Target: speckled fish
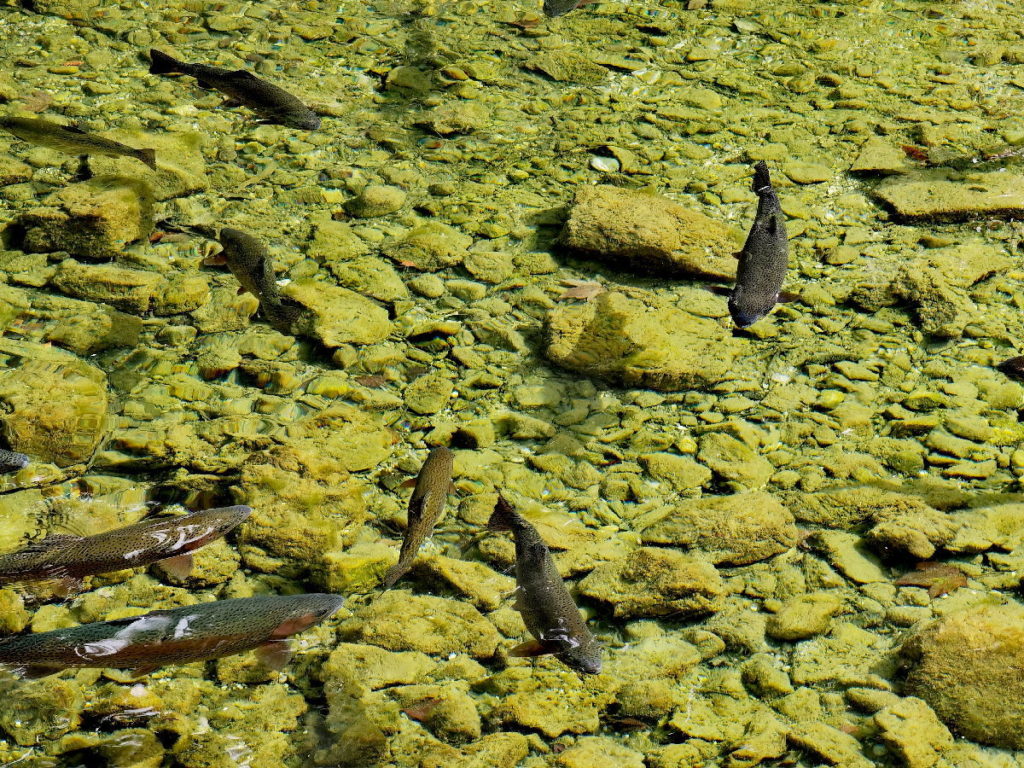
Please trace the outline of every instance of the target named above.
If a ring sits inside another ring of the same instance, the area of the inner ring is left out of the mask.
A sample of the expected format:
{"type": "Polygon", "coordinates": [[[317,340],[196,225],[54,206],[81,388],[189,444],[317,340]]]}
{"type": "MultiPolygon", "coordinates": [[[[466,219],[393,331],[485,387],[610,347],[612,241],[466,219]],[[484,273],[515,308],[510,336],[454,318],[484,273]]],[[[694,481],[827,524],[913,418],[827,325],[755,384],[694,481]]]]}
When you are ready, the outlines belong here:
{"type": "Polygon", "coordinates": [[[763,160],[756,164],[752,188],[759,198],[755,219],[744,245],[739,254],[736,283],[729,296],[728,305],[731,317],[738,328],[745,328],[767,315],[779,300],[788,265],[788,244],[783,215],[778,198],[771,184],[767,166],[763,160]]]}
{"type": "Polygon", "coordinates": [[[585,4],[589,0],[544,0],[543,5],[543,9],[545,14],[550,17],[557,17],[575,9],[585,4]]]}
{"type": "Polygon", "coordinates": [[[0,474],[5,474],[17,471],[27,466],[31,459],[25,454],[4,449],[0,449],[0,474]]]}
{"type": "Polygon", "coordinates": [[[528,656],[551,654],[577,672],[597,675],[602,670],[601,647],[587,627],[585,621],[567,589],[558,571],[547,546],[534,527],[520,515],[500,494],[488,524],[488,529],[497,531],[508,530],[514,534],[516,555],[515,569],[517,585],[515,606],[535,639],[514,648],[511,655],[528,656]]]}
{"type": "Polygon", "coordinates": [[[152,612],[144,615],[88,624],[41,633],[15,636],[0,641],[0,662],[27,678],[38,678],[71,668],[86,667],[133,669],[137,675],[147,674],[162,666],[208,660],[254,649],[262,662],[272,668],[280,669],[290,658],[289,636],[305,630],[334,614],[342,605],[344,599],[340,595],[314,593],[288,596],[264,596],[230,599],[152,612]]]}
{"type": "Polygon", "coordinates": [[[406,533],[401,547],[398,563],[387,571],[383,583],[383,588],[389,588],[410,570],[421,545],[431,534],[444,509],[447,496],[451,487],[454,453],[446,447],[440,446],[431,450],[416,479],[414,490],[409,502],[406,533]]]}
{"type": "Polygon", "coordinates": [[[1005,375],[1019,381],[1024,381],[1024,356],[1017,356],[1008,359],[998,364],[996,368],[1005,375]]]}
{"type": "Polygon", "coordinates": [[[261,310],[266,319],[274,328],[283,333],[292,333],[292,324],[302,314],[302,307],[282,295],[276,281],[272,259],[265,245],[251,234],[235,229],[225,228],[220,230],[218,238],[223,250],[214,261],[222,260],[244,289],[254,294],[259,301],[261,310]]]}
{"type": "Polygon", "coordinates": [[[29,143],[47,147],[77,156],[86,155],[123,156],[136,158],[156,171],[155,149],[137,149],[113,140],[86,133],[75,126],[68,126],[37,118],[26,118],[3,115],[0,119],[0,128],[29,143]]]}
{"type": "Polygon", "coordinates": [[[231,70],[200,64],[191,64],[180,61],[156,49],[150,49],[151,62],[149,70],[150,74],[185,74],[196,78],[200,87],[216,89],[228,96],[230,100],[251,108],[268,121],[295,128],[314,130],[320,127],[320,117],[296,97],[283,89],[257,77],[247,70],[231,70]]]}
{"type": "Polygon", "coordinates": [[[163,568],[180,579],[188,576],[192,565],[191,552],[224,535],[243,521],[252,512],[248,506],[233,506],[199,511],[184,515],[151,519],[91,536],[51,535],[18,551],[0,556],[0,585],[43,580],[56,582],[58,593],[66,594],[80,588],[82,577],[161,562],[163,568]]]}

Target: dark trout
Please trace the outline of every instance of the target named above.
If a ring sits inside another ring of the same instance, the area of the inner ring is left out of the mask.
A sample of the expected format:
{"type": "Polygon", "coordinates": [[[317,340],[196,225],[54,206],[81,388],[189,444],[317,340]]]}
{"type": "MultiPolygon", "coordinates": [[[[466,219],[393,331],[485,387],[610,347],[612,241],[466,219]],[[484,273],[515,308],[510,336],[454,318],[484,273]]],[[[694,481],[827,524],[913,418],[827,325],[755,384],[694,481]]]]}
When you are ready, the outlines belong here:
{"type": "Polygon", "coordinates": [[[0,474],[5,474],[17,471],[27,466],[30,460],[28,456],[24,454],[11,451],[4,449],[0,449],[0,474]]]}
{"type": "Polygon", "coordinates": [[[74,126],[67,126],[41,119],[5,116],[0,118],[0,128],[29,143],[47,147],[77,156],[86,155],[123,156],[136,158],[156,171],[155,149],[136,149],[116,141],[89,134],[74,126]]]}
{"type": "Polygon", "coordinates": [[[296,97],[283,89],[257,77],[247,70],[231,70],[200,64],[191,64],[179,61],[157,49],[150,49],[151,62],[149,70],[150,74],[174,74],[179,73],[195,77],[201,87],[215,89],[227,95],[231,101],[244,105],[252,109],[268,121],[295,128],[314,130],[320,127],[320,117],[296,97]]]}
{"type": "Polygon", "coordinates": [[[79,588],[82,577],[151,564],[159,561],[166,570],[178,577],[187,577],[192,565],[190,552],[225,534],[243,521],[252,511],[247,505],[197,511],[186,515],[152,519],[92,536],[51,535],[16,552],[0,556],[0,585],[21,582],[45,580],[57,582],[58,592],[66,594],[79,588]]]}
{"type": "Polygon", "coordinates": [[[783,214],[777,197],[770,181],[768,168],[764,161],[756,163],[752,187],[759,199],[755,219],[738,259],[736,284],[729,296],[728,305],[732,319],[739,328],[746,328],[769,313],[779,299],[788,264],[788,246],[783,214]]]}
{"type": "Polygon", "coordinates": [[[263,596],[222,600],[165,610],[158,610],[144,615],[88,624],[41,633],[22,635],[0,640],[0,662],[28,678],[38,678],[71,668],[88,667],[133,669],[138,675],[147,674],[162,666],[207,660],[255,649],[261,661],[272,668],[282,668],[291,656],[288,637],[311,627],[335,613],[344,602],[340,595],[314,593],[288,596],[263,596]]]}
{"type": "Polygon", "coordinates": [[[454,454],[446,447],[440,446],[431,450],[418,475],[408,508],[407,527],[397,564],[388,570],[383,581],[384,588],[389,588],[410,570],[421,544],[432,532],[444,509],[447,495],[451,486],[454,454]]]}
{"type": "Polygon", "coordinates": [[[261,241],[249,234],[235,229],[225,228],[220,230],[218,238],[223,250],[219,255],[244,289],[254,294],[259,301],[262,314],[274,328],[283,333],[292,333],[292,324],[302,313],[302,308],[295,302],[282,295],[276,281],[272,259],[266,247],[261,241]]]}
{"type": "Polygon", "coordinates": [[[587,0],[544,0],[543,5],[543,9],[545,14],[550,17],[557,17],[577,8],[589,1],[587,0]]]}
{"type": "Polygon", "coordinates": [[[488,524],[490,530],[509,530],[513,532],[516,552],[515,568],[517,585],[515,606],[535,640],[518,646],[512,651],[512,655],[525,656],[552,654],[572,669],[582,673],[597,674],[601,672],[601,647],[591,633],[558,572],[548,548],[534,527],[513,509],[500,494],[488,524]]]}

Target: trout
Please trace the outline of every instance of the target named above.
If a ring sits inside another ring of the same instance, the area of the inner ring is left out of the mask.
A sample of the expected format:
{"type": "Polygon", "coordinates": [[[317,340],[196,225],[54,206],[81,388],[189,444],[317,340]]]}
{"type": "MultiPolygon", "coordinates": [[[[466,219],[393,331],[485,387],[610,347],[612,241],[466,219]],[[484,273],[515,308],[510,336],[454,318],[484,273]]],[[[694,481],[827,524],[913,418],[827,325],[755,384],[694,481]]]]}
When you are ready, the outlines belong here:
{"type": "Polygon", "coordinates": [[[0,449],[0,474],[5,474],[17,471],[27,466],[31,459],[24,454],[4,449],[0,449]]]}
{"type": "Polygon", "coordinates": [[[296,97],[283,89],[257,77],[247,70],[231,70],[200,64],[191,64],[180,61],[156,49],[150,49],[151,62],[149,70],[150,74],[185,74],[196,78],[200,87],[216,89],[228,96],[229,101],[244,105],[252,109],[268,121],[294,128],[314,130],[320,127],[320,117],[296,97]]]}
{"type": "Polygon", "coordinates": [[[155,149],[137,149],[113,140],[86,133],[76,126],[68,126],[41,119],[4,116],[0,118],[0,128],[29,143],[47,147],[77,156],[88,155],[123,156],[136,158],[152,169],[156,171],[155,149]]]}
{"type": "Polygon", "coordinates": [[[445,507],[446,498],[451,486],[454,454],[447,447],[439,446],[431,450],[416,479],[414,490],[409,502],[406,531],[397,564],[387,571],[382,586],[388,589],[411,569],[418,550],[425,539],[430,536],[445,507]]]}
{"type": "Polygon", "coordinates": [[[742,249],[739,253],[736,283],[729,296],[728,305],[731,317],[738,328],[745,328],[767,315],[779,300],[788,265],[788,244],[783,215],[779,201],[770,181],[768,168],[763,160],[755,165],[752,188],[759,198],[755,219],[742,249]]]}
{"type": "Polygon", "coordinates": [[[335,613],[344,602],[340,595],[314,594],[262,596],[221,600],[165,610],[157,610],[143,615],[0,639],[0,662],[27,678],[44,677],[70,668],[89,667],[133,669],[137,675],[147,674],[162,666],[208,660],[254,649],[262,662],[271,668],[280,669],[291,658],[288,637],[311,627],[335,613]]]}
{"type": "Polygon", "coordinates": [[[225,228],[220,230],[218,239],[223,249],[219,256],[244,289],[254,294],[259,301],[261,311],[269,323],[279,332],[293,334],[292,325],[302,313],[302,308],[294,301],[282,295],[276,281],[272,259],[266,247],[260,240],[245,232],[235,229],[225,228]]]}
{"type": "Polygon", "coordinates": [[[543,540],[534,527],[526,520],[500,495],[488,523],[488,529],[496,531],[512,531],[515,541],[516,558],[515,567],[517,586],[515,608],[521,613],[524,623],[535,639],[513,649],[512,656],[531,656],[551,654],[575,671],[588,674],[599,674],[602,668],[601,647],[587,627],[584,619],[568,591],[543,540]]]}
{"type": "Polygon", "coordinates": [[[81,587],[81,579],[88,576],[160,562],[163,568],[178,578],[187,578],[192,565],[190,552],[224,535],[243,521],[252,512],[248,506],[233,506],[199,511],[177,517],[159,517],[87,537],[60,534],[49,536],[18,551],[0,556],[0,585],[21,582],[45,580],[57,582],[59,593],[67,594],[81,587]]]}

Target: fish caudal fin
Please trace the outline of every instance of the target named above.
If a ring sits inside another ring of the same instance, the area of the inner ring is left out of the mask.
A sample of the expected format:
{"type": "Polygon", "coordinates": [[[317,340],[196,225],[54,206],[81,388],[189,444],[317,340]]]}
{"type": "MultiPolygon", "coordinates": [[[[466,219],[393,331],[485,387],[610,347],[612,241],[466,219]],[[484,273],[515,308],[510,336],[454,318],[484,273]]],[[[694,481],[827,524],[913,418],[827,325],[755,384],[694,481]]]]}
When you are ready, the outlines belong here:
{"type": "Polygon", "coordinates": [[[754,167],[754,175],[752,185],[752,190],[756,193],[766,188],[771,188],[771,182],[768,168],[766,163],[762,160],[757,163],[754,167]]]}
{"type": "Polygon", "coordinates": [[[495,507],[488,521],[487,526],[489,530],[496,531],[504,531],[513,530],[518,516],[516,512],[509,502],[501,495],[499,494],[495,507]]]}
{"type": "Polygon", "coordinates": [[[149,167],[153,170],[157,170],[156,161],[156,153],[155,149],[138,149],[138,159],[145,163],[149,167]]]}
{"type": "Polygon", "coordinates": [[[182,71],[182,63],[170,56],[156,49],[151,49],[150,52],[151,61],[149,71],[150,74],[158,74],[177,73],[182,71]]]}

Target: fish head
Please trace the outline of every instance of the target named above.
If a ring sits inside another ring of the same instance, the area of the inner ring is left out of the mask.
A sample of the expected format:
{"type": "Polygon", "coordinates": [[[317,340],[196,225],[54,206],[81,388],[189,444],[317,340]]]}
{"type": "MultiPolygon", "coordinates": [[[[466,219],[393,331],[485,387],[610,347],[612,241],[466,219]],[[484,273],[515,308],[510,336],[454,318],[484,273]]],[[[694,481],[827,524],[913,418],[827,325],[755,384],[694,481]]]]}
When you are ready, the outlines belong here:
{"type": "Polygon", "coordinates": [[[581,643],[558,654],[558,658],[569,667],[582,674],[596,675],[601,673],[602,669],[601,646],[595,641],[581,643]]]}
{"type": "Polygon", "coordinates": [[[777,295],[769,296],[746,291],[742,285],[738,284],[733,290],[728,299],[728,306],[730,314],[736,326],[740,328],[746,328],[767,315],[774,306],[777,300],[777,295]]]}

